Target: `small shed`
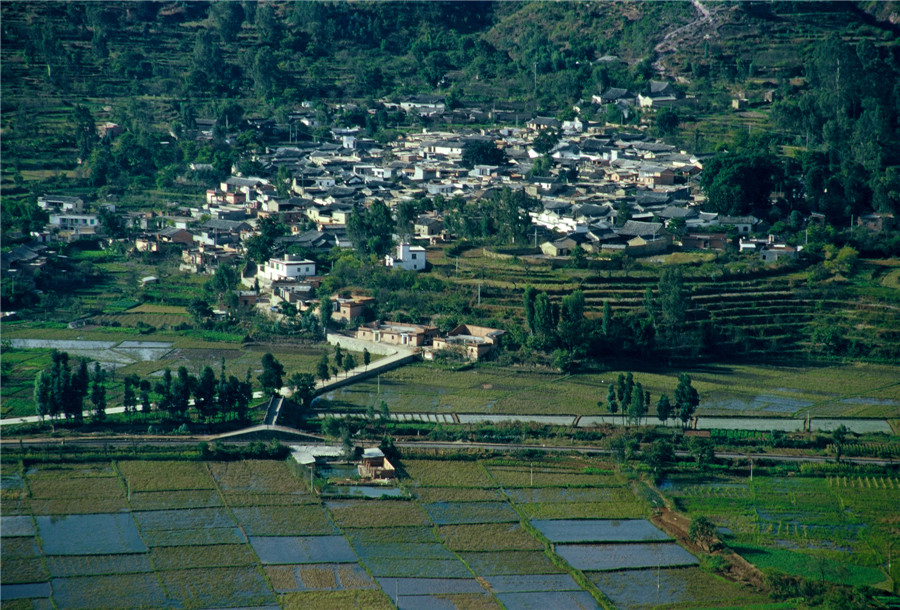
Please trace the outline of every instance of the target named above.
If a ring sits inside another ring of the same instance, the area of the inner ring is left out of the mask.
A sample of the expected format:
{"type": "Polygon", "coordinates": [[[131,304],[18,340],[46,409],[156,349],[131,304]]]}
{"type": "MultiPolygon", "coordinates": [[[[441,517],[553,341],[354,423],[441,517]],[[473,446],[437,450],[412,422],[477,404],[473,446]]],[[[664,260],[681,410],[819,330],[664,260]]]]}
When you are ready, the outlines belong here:
{"type": "Polygon", "coordinates": [[[366,448],[363,453],[361,462],[358,466],[358,470],[360,477],[367,479],[391,479],[396,478],[396,472],[394,467],[387,459],[382,451],[378,448],[366,448]]]}

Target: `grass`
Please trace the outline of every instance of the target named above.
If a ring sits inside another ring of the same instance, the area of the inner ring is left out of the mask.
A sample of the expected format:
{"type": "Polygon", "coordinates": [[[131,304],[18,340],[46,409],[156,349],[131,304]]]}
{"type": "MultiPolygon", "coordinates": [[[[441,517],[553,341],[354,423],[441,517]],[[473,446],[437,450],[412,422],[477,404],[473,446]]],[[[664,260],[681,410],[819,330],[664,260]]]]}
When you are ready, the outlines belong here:
{"type": "Polygon", "coordinates": [[[179,600],[186,608],[197,608],[231,606],[257,606],[274,603],[275,599],[259,570],[248,567],[239,568],[211,568],[164,572],[159,574],[162,584],[169,596],[179,600]]]}
{"type": "Polygon", "coordinates": [[[460,553],[461,558],[477,573],[484,576],[501,575],[554,574],[563,572],[563,570],[552,563],[545,553],[538,551],[498,551],[494,552],[460,553]]]}
{"type": "Polygon", "coordinates": [[[293,474],[285,462],[280,462],[260,460],[246,460],[237,462],[212,462],[207,464],[210,472],[223,492],[250,492],[260,494],[308,494],[304,483],[293,474]]]}
{"type": "Polygon", "coordinates": [[[270,506],[234,507],[232,510],[248,536],[321,535],[335,534],[335,529],[325,511],[319,506],[310,504],[294,506],[270,506]]]}

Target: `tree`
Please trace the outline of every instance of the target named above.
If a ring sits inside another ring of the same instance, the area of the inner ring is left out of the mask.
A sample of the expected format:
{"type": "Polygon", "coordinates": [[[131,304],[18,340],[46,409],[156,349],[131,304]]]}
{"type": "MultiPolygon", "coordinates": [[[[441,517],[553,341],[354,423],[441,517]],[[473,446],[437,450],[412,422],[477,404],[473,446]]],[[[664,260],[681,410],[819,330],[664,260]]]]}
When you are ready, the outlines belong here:
{"type": "Polygon", "coordinates": [[[91,113],[86,107],[79,104],[74,107],[73,114],[73,120],[75,124],[75,133],[74,137],[79,156],[82,161],[86,162],[90,157],[98,138],[95,120],[91,113]]]}
{"type": "Polygon", "coordinates": [[[367,348],[364,348],[363,353],[363,362],[366,369],[366,371],[368,366],[371,362],[371,355],[367,348]]]}
{"type": "Polygon", "coordinates": [[[766,209],[769,195],[780,179],[781,169],[774,160],[775,156],[761,152],[741,152],[722,153],[707,161],[700,177],[700,185],[707,197],[706,210],[728,215],[742,215],[750,213],[757,208],[766,209]]]}
{"type": "Polygon", "coordinates": [[[620,403],[624,403],[626,397],[631,395],[626,393],[626,378],[623,373],[619,373],[616,383],[616,391],[617,397],[620,403]]]}
{"type": "Polygon", "coordinates": [[[554,129],[544,129],[537,134],[532,143],[532,148],[538,153],[542,155],[549,153],[559,142],[561,138],[561,135],[559,131],[554,129]]]}
{"type": "Polygon", "coordinates": [[[341,426],[340,431],[340,435],[343,454],[345,458],[351,458],[354,453],[354,446],[352,441],[350,428],[346,424],[341,426]]]}
{"type": "Polygon", "coordinates": [[[196,298],[186,308],[188,312],[191,316],[195,323],[202,324],[208,321],[213,316],[213,309],[204,299],[196,298]]]}
{"type": "Polygon", "coordinates": [[[611,382],[608,387],[608,391],[606,399],[607,408],[610,413],[613,414],[617,413],[618,409],[618,404],[616,400],[615,387],[611,382]]]}
{"type": "Polygon", "coordinates": [[[95,362],[94,370],[93,374],[91,392],[91,401],[94,406],[94,419],[99,422],[103,421],[106,415],[105,411],[106,405],[106,389],[104,383],[104,375],[99,362],[95,362]]]}
{"type": "Polygon", "coordinates": [[[665,423],[673,415],[673,407],[671,404],[667,395],[664,393],[659,396],[656,407],[657,409],[657,414],[659,421],[665,423]]]}
{"type": "Polygon", "coordinates": [[[559,320],[557,327],[559,340],[570,352],[577,353],[585,347],[588,337],[584,331],[585,321],[584,315],[585,305],[584,295],[581,290],[577,290],[572,293],[564,296],[561,302],[559,320]]]}
{"type": "Polygon", "coordinates": [[[137,396],[134,388],[138,385],[139,381],[136,375],[129,375],[124,378],[123,383],[123,397],[122,401],[125,413],[132,413],[136,410],[137,404],[137,396]]]}
{"type": "Polygon", "coordinates": [[[362,256],[374,255],[379,258],[384,257],[390,250],[393,244],[392,237],[394,222],[389,209],[383,201],[376,199],[367,207],[357,211],[349,217],[347,224],[347,230],[348,236],[362,256]]]}
{"type": "Polygon", "coordinates": [[[46,415],[50,414],[50,396],[51,388],[50,375],[45,371],[41,370],[36,374],[34,386],[34,398],[37,414],[43,419],[46,415]]]}
{"type": "Polygon", "coordinates": [[[664,474],[667,467],[675,461],[675,455],[673,446],[667,439],[658,439],[652,443],[645,455],[645,460],[647,464],[653,472],[657,480],[661,479],[664,474]]]}
{"type": "Polygon", "coordinates": [[[173,398],[172,397],[172,391],[173,379],[171,370],[168,367],[164,369],[162,379],[156,383],[153,390],[158,396],[157,404],[159,409],[167,412],[171,412],[173,398]]]}
{"type": "Polygon", "coordinates": [[[327,353],[323,353],[317,365],[317,369],[316,376],[323,382],[327,381],[331,378],[330,371],[330,366],[329,357],[327,353]]]}
{"type": "Polygon", "coordinates": [[[603,311],[601,331],[605,338],[609,338],[611,329],[612,315],[611,306],[608,300],[604,300],[603,307],[603,311]]]}
{"type": "Polygon", "coordinates": [[[633,423],[639,423],[646,413],[643,388],[639,382],[633,386],[630,401],[627,409],[629,420],[633,423]]]}
{"type": "Polygon", "coordinates": [[[461,162],[463,166],[470,169],[478,165],[485,165],[496,166],[505,165],[507,161],[507,157],[505,152],[497,147],[494,142],[484,141],[474,141],[467,143],[463,150],[461,162]]]}
{"type": "Polygon", "coordinates": [[[315,395],[315,378],[312,374],[296,372],[290,377],[289,384],[292,389],[294,399],[305,409],[309,407],[315,395]]]}
{"type": "Polygon", "coordinates": [[[343,366],[346,374],[349,375],[349,372],[357,366],[356,359],[352,353],[349,353],[344,357],[343,366]]]}
{"type": "Polygon", "coordinates": [[[834,448],[836,461],[840,463],[842,455],[843,447],[849,430],[843,425],[841,425],[832,432],[832,440],[834,448]]]}
{"type": "Polygon", "coordinates": [[[680,269],[676,267],[666,267],[660,277],[658,286],[661,320],[668,335],[672,336],[679,331],[686,318],[687,302],[684,296],[682,275],[680,269]]]}
{"type": "Polygon", "coordinates": [[[390,412],[388,404],[383,400],[380,403],[380,416],[381,420],[385,422],[389,421],[390,417],[390,412]]]}
{"type": "Polygon", "coordinates": [[[175,377],[172,382],[171,389],[171,394],[170,411],[171,417],[177,421],[182,421],[186,420],[191,396],[196,386],[196,379],[190,375],[186,367],[180,366],[175,377]]]}
{"type": "Polygon", "coordinates": [[[661,136],[667,136],[677,134],[680,121],[679,113],[674,108],[668,107],[661,110],[656,117],[656,126],[658,131],[661,136]]]}
{"type": "Polygon", "coordinates": [[[703,516],[693,518],[689,527],[689,539],[706,551],[709,552],[716,547],[716,527],[709,519],[703,516]]]}
{"type": "Polygon", "coordinates": [[[685,429],[688,423],[699,405],[700,400],[699,395],[696,389],[692,387],[690,376],[685,373],[680,373],[678,380],[678,385],[674,393],[675,407],[685,429]]]}
{"type": "Polygon", "coordinates": [[[334,358],[334,362],[337,368],[339,369],[343,368],[343,364],[344,354],[340,345],[338,344],[335,348],[334,358]]]}
{"type": "Polygon", "coordinates": [[[708,439],[697,437],[692,437],[690,443],[689,449],[691,454],[695,457],[698,467],[702,468],[715,462],[715,450],[712,442],[708,439]]]}
{"type": "Polygon", "coordinates": [[[262,367],[262,371],[258,377],[260,383],[264,394],[272,394],[276,393],[283,387],[284,366],[270,353],[265,353],[261,361],[262,367]]]}
{"type": "Polygon", "coordinates": [[[530,334],[534,336],[535,330],[535,303],[537,292],[533,286],[528,285],[525,287],[524,294],[525,320],[530,334]]]}
{"type": "Polygon", "coordinates": [[[217,410],[217,405],[216,394],[218,385],[214,371],[207,365],[202,370],[198,380],[196,390],[194,394],[195,398],[195,405],[199,414],[205,421],[209,422],[215,417],[217,410]]]}

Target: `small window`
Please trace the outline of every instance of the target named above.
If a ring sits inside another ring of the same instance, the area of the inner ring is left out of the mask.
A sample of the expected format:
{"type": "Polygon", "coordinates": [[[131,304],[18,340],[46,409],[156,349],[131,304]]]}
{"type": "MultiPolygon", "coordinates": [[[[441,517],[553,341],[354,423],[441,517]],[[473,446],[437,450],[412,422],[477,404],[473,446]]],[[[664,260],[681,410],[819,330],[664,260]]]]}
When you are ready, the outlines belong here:
{"type": "Polygon", "coordinates": [[[414,260],[417,259],[417,254],[413,253],[412,255],[412,259],[414,260]]]}

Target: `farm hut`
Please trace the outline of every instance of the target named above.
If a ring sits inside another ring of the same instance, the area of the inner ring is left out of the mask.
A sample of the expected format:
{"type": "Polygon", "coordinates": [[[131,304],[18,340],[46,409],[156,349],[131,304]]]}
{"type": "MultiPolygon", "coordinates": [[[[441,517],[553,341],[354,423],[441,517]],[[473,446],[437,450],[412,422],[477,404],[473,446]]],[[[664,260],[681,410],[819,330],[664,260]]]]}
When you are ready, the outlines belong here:
{"type": "Polygon", "coordinates": [[[396,477],[396,472],[394,467],[386,458],[383,452],[378,448],[366,448],[363,453],[361,462],[358,466],[358,471],[361,478],[368,479],[391,479],[396,477]]]}

